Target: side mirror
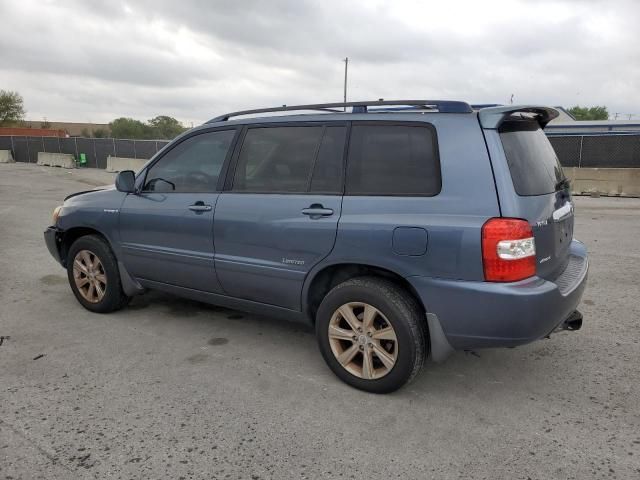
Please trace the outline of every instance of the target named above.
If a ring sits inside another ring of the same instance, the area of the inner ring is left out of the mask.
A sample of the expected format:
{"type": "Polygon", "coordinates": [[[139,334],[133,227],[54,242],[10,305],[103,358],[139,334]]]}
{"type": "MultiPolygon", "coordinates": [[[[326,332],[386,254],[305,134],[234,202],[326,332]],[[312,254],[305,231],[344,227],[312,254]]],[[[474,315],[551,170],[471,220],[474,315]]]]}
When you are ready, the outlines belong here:
{"type": "Polygon", "coordinates": [[[135,173],[131,170],[125,170],[118,173],[115,180],[115,185],[117,190],[121,192],[128,193],[135,193],[135,173]]]}

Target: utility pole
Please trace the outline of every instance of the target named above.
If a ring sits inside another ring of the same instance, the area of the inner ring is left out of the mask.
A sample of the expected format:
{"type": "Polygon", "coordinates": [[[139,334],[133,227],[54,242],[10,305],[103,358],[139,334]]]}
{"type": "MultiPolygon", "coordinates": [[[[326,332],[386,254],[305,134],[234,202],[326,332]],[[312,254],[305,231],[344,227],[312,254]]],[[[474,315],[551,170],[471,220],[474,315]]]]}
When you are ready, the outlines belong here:
{"type": "MultiPolygon", "coordinates": [[[[343,100],[345,104],[347,101],[347,85],[348,65],[348,58],[347,56],[344,60],[345,64],[344,71],[344,89],[343,100]]],[[[346,106],[344,106],[343,109],[346,113],[346,106]]]]}

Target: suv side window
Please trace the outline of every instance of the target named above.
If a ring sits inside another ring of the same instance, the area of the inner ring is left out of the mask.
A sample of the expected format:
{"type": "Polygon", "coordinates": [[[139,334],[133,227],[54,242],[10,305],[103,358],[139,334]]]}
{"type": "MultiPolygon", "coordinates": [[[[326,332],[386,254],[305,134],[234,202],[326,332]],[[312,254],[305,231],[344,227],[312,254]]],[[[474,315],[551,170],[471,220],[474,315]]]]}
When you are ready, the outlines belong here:
{"type": "Polygon", "coordinates": [[[434,127],[427,125],[354,124],[351,133],[347,171],[346,195],[378,195],[431,196],[437,195],[441,188],[441,173],[434,127]]]}
{"type": "Polygon", "coordinates": [[[248,128],[239,156],[232,187],[232,191],[261,192],[307,192],[313,167],[323,131],[323,126],[287,126],[285,127],[266,127],[248,128]]]}
{"type": "Polygon", "coordinates": [[[310,191],[325,193],[342,193],[343,162],[346,132],[346,126],[310,126],[253,127],[247,130],[238,159],[231,190],[236,192],[305,193],[310,191]]]}
{"type": "Polygon", "coordinates": [[[341,194],[343,190],[344,154],[346,140],[347,130],[346,126],[327,126],[324,133],[321,144],[315,164],[311,184],[311,192],[341,194]]]}
{"type": "Polygon", "coordinates": [[[218,180],[223,164],[231,146],[236,130],[225,130],[200,134],[183,141],[165,155],[148,170],[143,188],[144,192],[181,193],[203,193],[216,191],[218,180]]]}

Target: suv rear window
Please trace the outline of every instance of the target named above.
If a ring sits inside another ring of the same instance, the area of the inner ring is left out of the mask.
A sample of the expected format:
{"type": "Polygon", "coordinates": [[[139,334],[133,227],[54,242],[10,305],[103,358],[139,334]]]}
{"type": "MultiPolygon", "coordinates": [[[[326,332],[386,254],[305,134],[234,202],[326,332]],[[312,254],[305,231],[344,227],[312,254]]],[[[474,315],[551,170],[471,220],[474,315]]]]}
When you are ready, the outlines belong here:
{"type": "Polygon", "coordinates": [[[347,171],[346,195],[379,195],[432,196],[438,194],[441,188],[440,166],[433,126],[393,125],[354,124],[352,128],[347,171]]]}
{"type": "Polygon", "coordinates": [[[537,122],[523,121],[510,121],[500,126],[500,136],[516,193],[522,196],[532,196],[552,193],[559,189],[559,185],[565,178],[563,171],[553,147],[537,122]]]}

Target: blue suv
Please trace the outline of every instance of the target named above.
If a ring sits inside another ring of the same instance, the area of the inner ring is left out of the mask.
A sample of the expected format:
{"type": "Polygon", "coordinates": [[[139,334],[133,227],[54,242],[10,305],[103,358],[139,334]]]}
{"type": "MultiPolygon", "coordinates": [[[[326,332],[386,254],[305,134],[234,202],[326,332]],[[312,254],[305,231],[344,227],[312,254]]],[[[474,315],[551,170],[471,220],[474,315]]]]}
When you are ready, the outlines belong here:
{"type": "Polygon", "coordinates": [[[120,171],[114,187],[72,194],[54,212],[53,225],[45,231],[46,246],[67,271],[70,286],[78,301],[89,311],[103,313],[123,308],[131,296],[155,289],[192,299],[315,325],[320,351],[335,375],[356,388],[379,393],[396,390],[415,377],[427,356],[440,362],[453,350],[516,346],[540,339],[559,329],[578,330],[583,320],[577,309],[586,284],[588,265],[585,246],[573,238],[574,212],[568,181],[542,128],[559,113],[542,106],[514,106],[473,109],[466,103],[450,101],[400,100],[293,106],[237,112],[220,116],[179,136],[154,156],[139,172],[120,171]]]}

